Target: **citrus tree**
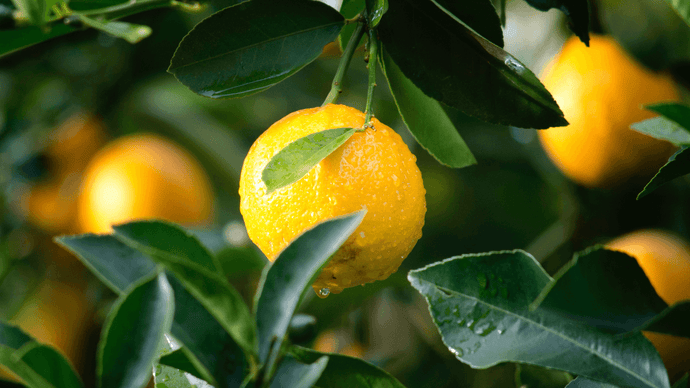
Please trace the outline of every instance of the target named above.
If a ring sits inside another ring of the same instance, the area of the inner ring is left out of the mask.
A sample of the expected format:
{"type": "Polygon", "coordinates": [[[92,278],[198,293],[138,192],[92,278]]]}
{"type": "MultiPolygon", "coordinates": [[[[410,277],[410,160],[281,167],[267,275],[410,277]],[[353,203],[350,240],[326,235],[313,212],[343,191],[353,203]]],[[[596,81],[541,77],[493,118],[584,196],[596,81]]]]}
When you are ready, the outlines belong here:
{"type": "MultiPolygon", "coordinates": [[[[541,80],[505,49],[501,24],[506,18],[505,1],[397,0],[344,0],[335,7],[314,0],[236,1],[201,20],[180,42],[167,70],[192,92],[213,99],[246,97],[264,91],[301,70],[328,49],[337,51],[341,58],[322,106],[291,113],[271,126],[250,148],[239,176],[240,208],[250,237],[268,259],[226,266],[194,233],[169,221],[112,219],[106,214],[91,214],[79,219],[86,234],[57,237],[56,242],[71,252],[118,297],[108,312],[98,345],[95,376],[99,387],[144,387],[152,379],[156,387],[403,387],[390,373],[359,358],[312,350],[294,339],[314,322],[297,311],[311,288],[322,298],[394,274],[420,238],[426,210],[425,191],[416,159],[399,135],[375,117],[376,85],[387,83],[400,116],[416,141],[442,166],[461,169],[477,162],[446,112],[448,107],[489,123],[537,130],[548,155],[566,176],[586,186],[630,185],[642,171],[659,170],[640,192],[639,197],[690,171],[686,151],[690,141],[690,108],[680,103],[680,90],[670,78],[653,74],[632,61],[612,39],[589,34],[589,6],[586,0],[526,1],[538,10],[561,9],[575,34],[541,80]],[[367,100],[360,108],[338,105],[348,67],[359,49],[367,63],[367,100]],[[264,268],[250,307],[230,281],[242,264],[264,268]],[[652,102],[648,109],[662,116],[614,116],[652,102]],[[609,93],[593,95],[587,82],[612,88],[609,93]],[[613,62],[626,70],[615,78],[605,68],[613,62]]],[[[668,249],[659,256],[639,249],[639,235],[584,249],[551,276],[534,256],[521,249],[455,256],[409,272],[406,279],[424,298],[444,346],[461,362],[477,369],[515,362],[520,386],[539,386],[549,379],[549,386],[663,388],[688,387],[686,353],[683,349],[663,361],[655,334],[689,338],[688,249],[672,237],[646,233],[668,249]],[[529,382],[532,367],[540,367],[541,380],[529,382]],[[664,363],[679,368],[670,378],[664,363]],[[671,262],[661,271],[656,261],[671,262]]],[[[135,217],[162,217],[173,202],[146,203],[149,190],[108,197],[115,182],[133,175],[172,198],[190,194],[178,188],[190,184],[201,190],[186,200],[191,208],[174,209],[178,222],[203,224],[209,217],[208,180],[181,151],[159,139],[126,138],[95,155],[93,175],[86,169],[85,187],[97,187],[83,201],[110,203],[124,198],[153,212],[135,217]],[[182,185],[160,177],[189,168],[182,185]],[[146,154],[169,155],[163,165],[148,164],[146,154]]],[[[0,53],[7,54],[42,41],[86,29],[96,29],[134,44],[152,33],[150,28],[117,19],[164,6],[197,13],[204,5],[173,0],[97,1],[1,0],[0,53]]],[[[0,323],[0,363],[29,387],[74,388],[84,385],[61,351],[28,335],[15,324],[0,323]]],[[[690,1],[668,1],[685,22],[690,24],[690,1]]]]}

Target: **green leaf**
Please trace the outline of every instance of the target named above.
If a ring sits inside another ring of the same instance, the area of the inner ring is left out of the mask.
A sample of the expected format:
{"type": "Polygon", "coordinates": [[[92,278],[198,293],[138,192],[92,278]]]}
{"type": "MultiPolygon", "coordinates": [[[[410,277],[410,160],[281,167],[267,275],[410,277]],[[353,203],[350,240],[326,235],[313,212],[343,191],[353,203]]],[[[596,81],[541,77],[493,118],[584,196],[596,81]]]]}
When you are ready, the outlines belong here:
{"type": "MultiPolygon", "coordinates": [[[[154,367],[153,371],[154,383],[156,388],[214,388],[205,381],[183,371],[163,364],[163,360],[173,351],[170,341],[167,337],[165,343],[160,352],[160,363],[154,367]]],[[[233,387],[238,385],[228,385],[228,387],[233,387]]],[[[175,352],[182,352],[179,348],[175,352]]]]}
{"type": "Polygon", "coordinates": [[[402,73],[396,64],[384,50],[380,58],[384,73],[399,111],[406,125],[419,144],[425,149],[440,163],[452,168],[461,168],[477,163],[475,158],[439,103],[435,100],[427,96],[406,77],[402,73]]]}
{"type": "Polygon", "coordinates": [[[343,144],[357,131],[353,128],[337,128],[326,130],[308,135],[292,142],[272,157],[262,172],[262,179],[267,188],[267,194],[296,182],[309,172],[312,168],[343,144]]]}
{"type": "Polygon", "coordinates": [[[74,236],[62,236],[55,238],[55,242],[76,255],[85,266],[115,293],[121,294],[133,284],[153,273],[155,269],[155,264],[141,253],[133,249],[110,235],[102,235],[87,234],[74,236]]]}
{"type": "Polygon", "coordinates": [[[618,388],[614,385],[608,384],[590,380],[586,378],[582,377],[578,377],[566,386],[566,388],[618,388]]]}
{"type": "Polygon", "coordinates": [[[612,333],[621,334],[633,331],[646,330],[677,336],[690,337],[690,328],[686,323],[690,318],[690,302],[677,304],[670,308],[658,295],[635,258],[621,252],[595,247],[575,255],[573,259],[559,271],[549,285],[545,287],[531,305],[532,309],[539,308],[562,314],[569,318],[612,333]]]}
{"type": "Polygon", "coordinates": [[[684,376],[673,385],[673,388],[690,388],[689,374],[687,372],[684,376]]]}
{"type": "Polygon", "coordinates": [[[622,337],[600,331],[587,325],[540,308],[530,312],[529,305],[552,280],[532,256],[523,251],[516,250],[454,257],[409,273],[408,278],[412,284],[427,300],[433,318],[445,343],[458,359],[475,368],[487,368],[502,362],[526,363],[559,370],[624,387],[649,387],[666,388],[670,386],[664,365],[652,344],[640,332],[622,337]]]}
{"type": "Polygon", "coordinates": [[[389,6],[388,4],[388,0],[366,0],[366,4],[367,16],[368,24],[370,28],[375,28],[379,23],[382,17],[387,11],[389,6]]]}
{"type": "Polygon", "coordinates": [[[681,104],[673,103],[662,103],[660,104],[649,105],[645,107],[647,109],[660,114],[669,119],[673,121],[683,127],[690,132],[690,107],[681,104]]]}
{"type": "Polygon", "coordinates": [[[135,286],[127,293],[121,296],[113,307],[107,318],[99,345],[98,358],[98,375],[101,388],[121,388],[130,387],[135,388],[144,387],[151,377],[151,369],[158,356],[158,351],[165,341],[164,336],[171,328],[175,306],[173,296],[173,292],[164,274],[161,273],[151,279],[135,286]]]}
{"type": "Polygon", "coordinates": [[[159,363],[188,373],[200,379],[204,379],[203,372],[198,369],[197,368],[193,360],[189,358],[189,353],[181,349],[178,349],[171,353],[165,355],[160,358],[159,363]]]}
{"type": "Polygon", "coordinates": [[[539,388],[564,388],[569,382],[573,380],[573,376],[566,372],[545,368],[527,364],[516,364],[516,387],[539,388]]]}
{"type": "MultiPolygon", "coordinates": [[[[217,270],[209,269],[205,260],[197,246],[193,245],[182,244],[178,241],[180,234],[179,228],[170,224],[157,221],[140,221],[114,227],[116,238],[145,254],[158,263],[162,264],[178,278],[190,294],[201,303],[204,307],[248,354],[254,353],[256,348],[256,336],[254,323],[246,305],[239,294],[227,281],[223,276],[219,265],[217,270]],[[167,229],[169,234],[162,232],[167,229]]],[[[193,237],[189,236],[187,242],[194,241],[193,237]]]]}
{"type": "Polygon", "coordinates": [[[684,21],[690,26],[690,2],[686,0],[666,0],[684,21]]]}
{"type": "Polygon", "coordinates": [[[31,388],[82,388],[83,386],[78,376],[70,364],[61,353],[49,346],[38,343],[18,327],[0,322],[0,364],[21,378],[26,385],[31,388]]]}
{"type": "Polygon", "coordinates": [[[502,124],[531,128],[544,128],[567,125],[563,114],[551,95],[533,73],[507,52],[483,38],[449,16],[429,1],[399,0],[390,3],[389,9],[379,26],[379,35],[385,49],[406,77],[428,96],[482,120],[502,124]]]}
{"type": "MultiPolygon", "coordinates": [[[[176,307],[171,334],[185,346],[184,351],[189,352],[189,356],[207,380],[224,382],[226,387],[233,387],[232,382],[242,378],[246,360],[243,351],[211,314],[194,298],[173,275],[167,279],[174,291],[175,303],[176,307]]],[[[76,254],[85,265],[108,286],[114,291],[121,294],[133,284],[148,276],[156,268],[152,260],[110,235],[84,235],[60,237],[55,241],[76,254]]],[[[180,235],[174,231],[172,235],[177,239],[180,235]]],[[[181,245],[181,240],[175,242],[181,245]]]]}
{"type": "Polygon", "coordinates": [[[46,0],[11,0],[17,10],[26,16],[33,25],[38,26],[45,24],[46,20],[46,0]]]}
{"type": "Polygon", "coordinates": [[[270,353],[280,347],[285,336],[291,319],[300,302],[322,269],[328,262],[330,258],[350,236],[358,226],[366,213],[365,209],[347,216],[333,219],[324,222],[305,232],[283,250],[273,264],[264,271],[256,296],[256,316],[259,347],[259,358],[262,363],[266,363],[270,353]]]}
{"type": "Polygon", "coordinates": [[[72,27],[61,23],[58,23],[51,26],[50,31],[44,32],[40,27],[32,26],[0,31],[0,57],[41,42],[73,32],[78,31],[78,29],[72,27]]]}
{"type": "Polygon", "coordinates": [[[404,386],[395,378],[383,370],[358,358],[335,354],[328,354],[297,346],[291,346],[288,352],[302,362],[307,363],[312,363],[326,355],[329,359],[326,367],[314,386],[332,388],[349,388],[353,387],[364,388],[404,388],[404,386]]]}
{"type": "Polygon", "coordinates": [[[317,381],[328,364],[329,356],[323,356],[312,363],[306,364],[299,361],[291,355],[287,355],[280,364],[271,382],[270,388],[311,388],[317,381]]]}
{"type": "Polygon", "coordinates": [[[664,117],[656,117],[632,124],[631,128],[639,132],[657,139],[668,141],[677,145],[686,144],[690,144],[690,131],[682,127],[676,123],[664,117]]]}
{"type": "Polygon", "coordinates": [[[686,174],[690,173],[690,152],[687,145],[671,156],[666,164],[660,168],[656,175],[651,179],[637,197],[638,200],[655,190],[662,185],[670,181],[686,174]]]}
{"type": "Polygon", "coordinates": [[[122,38],[132,44],[138,43],[139,42],[150,35],[152,31],[150,27],[146,26],[117,21],[103,21],[82,15],[77,15],[84,24],[118,38],[122,38]]]}
{"type": "Polygon", "coordinates": [[[446,0],[432,0],[436,5],[451,17],[464,24],[494,44],[500,47],[504,45],[501,23],[494,7],[490,0],[468,1],[446,0]]]}
{"type": "Polygon", "coordinates": [[[194,92],[211,98],[242,97],[265,90],[293,74],[318,57],[326,44],[336,39],[344,23],[342,15],[329,6],[320,2],[307,0],[251,0],[219,11],[201,22],[182,40],[173,57],[168,71],[194,92]]]}
{"type": "Polygon", "coordinates": [[[552,8],[560,9],[567,17],[569,22],[570,27],[573,31],[580,39],[584,44],[589,45],[589,5],[587,0],[526,0],[531,6],[541,11],[547,11],[552,8]]]}
{"type": "MultiPolygon", "coordinates": [[[[364,0],[343,0],[340,11],[344,18],[351,19],[364,11],[366,5],[364,0]]],[[[338,41],[340,45],[341,50],[345,48],[355,30],[356,23],[350,23],[344,25],[338,37],[338,41]]],[[[363,37],[358,45],[363,43],[363,37]]]]}
{"type": "Polygon", "coordinates": [[[69,0],[69,8],[74,11],[78,13],[88,11],[99,10],[127,3],[130,1],[128,0],[69,0]]]}

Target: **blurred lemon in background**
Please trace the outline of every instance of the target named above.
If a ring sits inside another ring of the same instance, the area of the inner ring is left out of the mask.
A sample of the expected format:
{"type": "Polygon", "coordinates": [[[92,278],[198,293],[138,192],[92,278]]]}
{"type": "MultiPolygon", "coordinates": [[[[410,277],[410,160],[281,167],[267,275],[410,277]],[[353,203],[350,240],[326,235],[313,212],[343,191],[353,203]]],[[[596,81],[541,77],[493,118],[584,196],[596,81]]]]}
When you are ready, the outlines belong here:
{"type": "MultiPolygon", "coordinates": [[[[660,297],[669,305],[684,300],[690,300],[690,245],[678,236],[664,231],[656,230],[641,230],[622,236],[608,243],[607,248],[621,251],[635,257],[660,297]]],[[[646,332],[644,334],[650,339],[660,354],[672,380],[679,377],[690,369],[690,339],[677,337],[654,333],[646,332]]]]}
{"type": "Polygon", "coordinates": [[[207,225],[212,221],[214,196],[210,180],[199,162],[187,151],[170,141],[158,135],[150,134],[135,134],[118,139],[109,144],[95,155],[87,167],[77,205],[78,227],[80,232],[105,233],[112,232],[111,225],[138,219],[162,219],[189,226],[207,225]]]}
{"type": "Polygon", "coordinates": [[[340,293],[343,289],[387,278],[396,271],[420,238],[426,210],[425,191],[420,171],[416,164],[416,159],[399,135],[389,127],[373,118],[373,127],[354,134],[341,146],[320,162],[298,181],[269,193],[262,179],[262,172],[273,156],[289,144],[302,137],[332,128],[363,128],[365,115],[358,110],[344,105],[329,104],[323,107],[301,110],[290,114],[269,127],[253,144],[243,164],[240,181],[240,208],[250,238],[263,252],[273,262],[282,250],[300,234],[322,221],[366,208],[367,213],[360,225],[335,254],[312,286],[319,296],[324,297],[331,293],[340,293]]]}
{"type": "Polygon", "coordinates": [[[644,109],[643,105],[679,100],[679,94],[670,76],[652,73],[633,60],[611,37],[592,35],[589,49],[575,37],[571,37],[565,44],[560,52],[546,68],[541,80],[559,104],[570,126],[537,131],[541,143],[548,156],[564,174],[577,183],[590,187],[609,188],[623,183],[629,179],[653,174],[676,149],[671,143],[655,139],[630,129],[631,124],[653,117],[654,113],[644,109]]]}
{"type": "Polygon", "coordinates": [[[361,343],[353,339],[343,331],[333,330],[325,330],[320,333],[314,341],[314,350],[325,353],[335,353],[353,357],[361,358],[364,356],[365,350],[361,343]]]}

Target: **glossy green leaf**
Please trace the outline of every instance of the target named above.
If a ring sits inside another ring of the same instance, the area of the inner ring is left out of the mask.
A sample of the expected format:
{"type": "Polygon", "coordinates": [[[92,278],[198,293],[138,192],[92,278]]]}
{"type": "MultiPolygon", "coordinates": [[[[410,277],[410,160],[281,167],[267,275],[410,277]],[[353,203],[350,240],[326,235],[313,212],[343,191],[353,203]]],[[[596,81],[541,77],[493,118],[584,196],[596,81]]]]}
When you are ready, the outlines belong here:
{"type": "Polygon", "coordinates": [[[320,2],[307,0],[286,0],[277,2],[270,0],[251,0],[219,11],[201,22],[182,40],[172,59],[168,71],[194,92],[211,98],[240,97],[262,91],[290,76],[318,57],[326,44],[336,39],[344,23],[342,15],[329,6],[320,2]]]}
{"type": "Polygon", "coordinates": [[[673,103],[662,103],[660,104],[649,105],[645,107],[647,109],[660,114],[668,119],[673,121],[683,127],[690,132],[690,107],[681,104],[673,103]]]}
{"type": "Polygon", "coordinates": [[[179,349],[175,351],[165,355],[160,358],[159,363],[188,373],[191,375],[200,379],[204,379],[203,372],[198,369],[197,368],[193,360],[189,358],[189,353],[182,350],[183,349],[179,349]]]}
{"type": "MultiPolygon", "coordinates": [[[[208,381],[223,381],[226,387],[233,387],[232,383],[242,376],[246,361],[243,351],[211,314],[193,297],[175,277],[167,278],[174,291],[176,308],[171,333],[178,340],[184,344],[184,351],[189,352],[189,357],[208,381]]],[[[120,293],[148,275],[155,269],[154,261],[110,235],[61,236],[55,240],[72,252],[98,277],[115,292],[120,293]]],[[[179,233],[173,232],[172,236],[180,237],[179,233]]],[[[183,241],[176,241],[178,245],[183,241]]]]}
{"type": "MultiPolygon", "coordinates": [[[[254,322],[245,303],[239,293],[224,278],[220,269],[216,270],[209,269],[197,245],[180,244],[179,238],[180,232],[179,228],[170,224],[157,221],[141,221],[122,225],[114,226],[115,236],[126,244],[142,252],[174,273],[190,294],[202,304],[205,308],[248,354],[254,353],[256,348],[256,338],[254,322]],[[166,246],[174,249],[167,251],[166,246]],[[167,229],[169,234],[163,233],[167,229]]],[[[196,240],[190,235],[187,242],[196,240]]]]}
{"type": "Polygon", "coordinates": [[[329,359],[326,367],[315,386],[326,388],[349,388],[353,387],[364,388],[404,388],[404,386],[395,378],[383,370],[361,359],[337,354],[328,354],[297,346],[291,346],[288,352],[302,362],[307,363],[312,363],[326,355],[329,359]]]}
{"type": "MultiPolygon", "coordinates": [[[[351,19],[364,11],[365,7],[365,0],[343,0],[340,11],[344,18],[351,19]]],[[[356,23],[350,23],[344,25],[338,37],[338,41],[340,45],[341,50],[344,49],[355,30],[356,23]]],[[[360,42],[362,45],[364,37],[360,42]]]]}
{"type": "Polygon", "coordinates": [[[278,189],[289,185],[299,180],[305,175],[316,165],[343,144],[357,131],[353,128],[334,128],[311,134],[296,140],[289,144],[272,157],[262,172],[262,179],[267,188],[267,195],[278,189]]]}
{"type": "Polygon", "coordinates": [[[270,384],[270,388],[311,388],[317,381],[328,364],[329,356],[323,356],[312,363],[308,364],[299,361],[291,355],[287,355],[282,360],[270,384]]]}
{"type": "Polygon", "coordinates": [[[454,0],[431,0],[446,13],[458,21],[463,23],[494,44],[500,47],[504,45],[501,23],[491,0],[460,1],[454,0]]]}
{"type": "Polygon", "coordinates": [[[146,26],[117,21],[103,21],[83,15],[77,15],[84,24],[95,29],[102,31],[112,36],[126,40],[130,43],[134,44],[149,36],[152,32],[150,27],[146,26]]]}
{"type": "Polygon", "coordinates": [[[453,168],[461,168],[477,163],[472,153],[441,106],[439,102],[427,96],[404,75],[385,51],[381,55],[381,63],[393,97],[403,120],[410,131],[420,145],[425,149],[440,163],[453,168]]]}
{"type": "Polygon", "coordinates": [[[690,151],[687,151],[689,147],[685,146],[671,156],[666,164],[660,168],[656,174],[638,195],[637,198],[638,200],[655,190],[662,185],[672,180],[690,173],[690,151]]]}
{"type": "Polygon", "coordinates": [[[516,388],[524,387],[531,388],[564,388],[569,382],[573,380],[573,376],[566,372],[545,368],[527,364],[516,364],[516,388]]]}
{"type": "MultiPolygon", "coordinates": [[[[154,384],[155,388],[212,388],[214,387],[205,381],[187,373],[185,371],[163,364],[164,357],[172,353],[173,349],[168,338],[160,352],[160,363],[154,367],[153,372],[154,384]]],[[[178,348],[175,352],[182,352],[178,348]]],[[[236,385],[228,385],[231,386],[238,386],[236,385]]]]}
{"type": "Polygon", "coordinates": [[[504,362],[526,363],[566,371],[573,374],[625,387],[638,388],[647,387],[666,388],[670,386],[664,365],[652,344],[639,332],[623,337],[597,330],[581,322],[569,319],[541,308],[531,311],[528,307],[552,280],[532,256],[524,251],[517,250],[455,257],[410,272],[408,278],[412,284],[427,300],[433,318],[446,345],[457,358],[475,368],[486,368],[504,362]]]}
{"type": "Polygon", "coordinates": [[[531,6],[541,11],[547,11],[553,8],[561,10],[567,17],[571,28],[575,34],[579,37],[581,41],[587,45],[589,45],[589,7],[588,0],[526,0],[531,6]]]}
{"type": "Polygon", "coordinates": [[[587,379],[583,377],[578,377],[567,385],[566,388],[618,388],[614,385],[608,384],[587,379]]]}
{"type": "Polygon", "coordinates": [[[123,243],[111,235],[102,235],[86,234],[74,236],[62,236],[55,239],[56,243],[75,254],[86,267],[105,284],[114,291],[121,294],[133,284],[153,273],[155,269],[155,264],[141,253],[123,243]]]}
{"type": "Polygon", "coordinates": [[[266,363],[271,351],[280,347],[286,334],[291,319],[300,302],[322,269],[328,262],[331,257],[350,236],[358,226],[366,213],[365,209],[347,216],[333,219],[321,223],[304,233],[283,250],[273,264],[264,271],[256,296],[256,316],[259,347],[259,358],[262,363],[266,363]]]}
{"type": "Polygon", "coordinates": [[[157,361],[159,348],[164,345],[164,336],[171,328],[175,306],[173,296],[173,292],[164,274],[161,273],[151,279],[137,285],[121,296],[111,310],[105,323],[98,350],[98,376],[101,388],[143,388],[150,379],[153,364],[157,361]]]}
{"type": "Polygon", "coordinates": [[[682,19],[690,26],[690,2],[686,0],[666,0],[667,3],[669,3],[682,19]]]}
{"type": "Polygon", "coordinates": [[[646,135],[659,139],[671,142],[677,145],[686,144],[690,144],[690,130],[686,129],[674,122],[664,117],[656,117],[632,124],[631,128],[646,135]]]}
{"type": "Polygon", "coordinates": [[[376,27],[379,23],[381,19],[388,9],[388,0],[366,0],[367,18],[369,27],[372,28],[376,27]]]}
{"type": "Polygon", "coordinates": [[[551,95],[532,72],[511,55],[456,21],[430,1],[399,0],[390,3],[388,11],[378,27],[379,35],[386,51],[408,79],[428,96],[484,121],[529,128],[548,128],[567,124],[562,112],[551,95]]]}
{"type": "Polygon", "coordinates": [[[550,284],[546,286],[532,304],[532,310],[537,307],[557,313],[609,332],[619,334],[642,330],[656,331],[665,334],[690,337],[690,327],[686,323],[690,318],[690,302],[677,304],[670,308],[658,295],[635,258],[621,252],[595,247],[575,255],[573,259],[556,274],[550,284]]]}
{"type": "Polygon", "coordinates": [[[16,326],[0,322],[0,364],[21,378],[26,385],[31,388],[82,388],[83,386],[78,376],[70,364],[61,353],[49,346],[38,343],[16,326]]]}
{"type": "Polygon", "coordinates": [[[61,23],[57,23],[52,25],[49,31],[44,32],[41,28],[34,26],[0,31],[0,57],[41,42],[79,30],[61,23]]]}

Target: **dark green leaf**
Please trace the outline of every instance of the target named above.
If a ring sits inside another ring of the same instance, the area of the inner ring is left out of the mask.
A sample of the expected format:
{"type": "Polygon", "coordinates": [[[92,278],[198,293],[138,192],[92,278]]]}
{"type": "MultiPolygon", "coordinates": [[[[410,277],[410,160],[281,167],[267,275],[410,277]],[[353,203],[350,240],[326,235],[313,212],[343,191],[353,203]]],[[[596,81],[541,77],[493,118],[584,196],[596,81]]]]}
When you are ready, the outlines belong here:
{"type": "Polygon", "coordinates": [[[61,23],[58,23],[51,26],[50,30],[45,32],[39,27],[33,26],[8,30],[0,31],[0,56],[8,54],[44,41],[70,33],[79,30],[61,23]]]}
{"type": "Polygon", "coordinates": [[[677,145],[686,144],[690,144],[690,131],[682,127],[676,123],[664,117],[656,117],[632,124],[631,128],[646,135],[659,139],[671,142],[677,145]]]}
{"type": "Polygon", "coordinates": [[[75,236],[62,236],[55,239],[56,243],[75,254],[87,268],[110,288],[117,293],[122,293],[133,284],[153,273],[155,269],[155,264],[141,253],[124,244],[111,235],[102,235],[86,234],[75,236]]]}
{"type": "Polygon", "coordinates": [[[263,268],[268,264],[268,260],[261,254],[251,247],[226,247],[217,253],[217,257],[223,269],[225,276],[230,279],[245,278],[251,274],[260,274],[263,268]]]}
{"type": "MultiPolygon", "coordinates": [[[[343,0],[340,11],[344,18],[351,19],[364,11],[365,7],[365,0],[343,0]]],[[[343,26],[338,38],[341,49],[344,49],[353,33],[356,27],[356,23],[350,23],[343,26]]],[[[363,43],[363,38],[359,43],[363,43]]]]}
{"type": "Polygon", "coordinates": [[[270,388],[311,388],[317,381],[328,364],[329,356],[323,356],[312,363],[306,364],[299,361],[291,355],[287,355],[281,362],[271,382],[270,388]]]}
{"type": "Polygon", "coordinates": [[[130,43],[134,44],[149,36],[152,32],[150,27],[146,26],[117,21],[103,21],[82,15],[78,15],[79,19],[86,25],[118,38],[122,38],[130,43]]]}
{"type": "MultiPolygon", "coordinates": [[[[141,221],[122,225],[114,226],[115,236],[126,244],[142,252],[174,273],[191,295],[200,302],[232,337],[234,341],[244,349],[247,354],[253,354],[256,350],[256,337],[254,323],[247,307],[239,294],[227,281],[219,270],[214,271],[209,268],[197,245],[180,244],[179,237],[183,231],[174,232],[175,226],[157,221],[141,221]],[[167,229],[171,234],[163,233],[167,229]]],[[[189,235],[187,242],[198,241],[189,235]]]]}
{"type": "Polygon", "coordinates": [[[673,385],[673,388],[690,388],[689,374],[687,372],[684,376],[673,385]]]}
{"type": "Polygon", "coordinates": [[[164,335],[171,329],[175,305],[172,290],[164,274],[160,273],[153,278],[135,286],[128,293],[121,296],[113,307],[107,318],[99,345],[98,358],[98,375],[101,388],[135,388],[144,387],[151,377],[151,369],[158,356],[158,351],[165,341],[164,335]]]}
{"type": "Polygon", "coordinates": [[[541,308],[530,312],[529,305],[552,280],[527,252],[517,250],[455,257],[410,272],[408,278],[414,287],[423,294],[429,303],[430,311],[445,343],[457,358],[475,368],[486,368],[502,362],[520,362],[551,368],[625,387],[637,388],[646,387],[669,388],[668,377],[662,361],[651,343],[639,331],[623,338],[597,330],[581,322],[569,319],[541,308]]]}
{"type": "Polygon", "coordinates": [[[621,252],[596,247],[574,255],[573,259],[557,273],[551,283],[545,287],[531,305],[532,310],[539,307],[612,333],[621,334],[642,329],[671,335],[690,337],[690,328],[685,322],[690,319],[690,302],[677,304],[671,308],[659,297],[635,258],[621,252]]]}
{"type": "Polygon", "coordinates": [[[335,128],[311,134],[296,140],[289,144],[272,157],[262,172],[262,179],[267,187],[267,194],[296,182],[310,171],[313,167],[343,144],[357,131],[353,128],[335,128]]]}
{"type": "Polygon", "coordinates": [[[573,380],[573,376],[566,372],[545,368],[527,364],[516,364],[516,388],[520,388],[524,387],[529,388],[564,388],[569,382],[573,380]]]}
{"type": "Polygon", "coordinates": [[[86,11],[99,10],[115,6],[129,2],[129,0],[69,0],[69,8],[76,12],[82,12],[86,11]]]}
{"type": "Polygon", "coordinates": [[[390,3],[389,9],[379,26],[379,35],[387,52],[406,77],[427,95],[445,104],[485,121],[530,128],[544,128],[567,125],[567,121],[551,95],[532,72],[509,54],[453,19],[432,3],[427,1],[399,0],[390,3]]]}
{"type": "Polygon", "coordinates": [[[432,0],[435,4],[450,16],[463,23],[488,40],[499,47],[503,47],[503,33],[501,27],[501,23],[494,7],[490,0],[459,1],[455,0],[432,0]]]}
{"type": "Polygon", "coordinates": [[[290,353],[303,363],[312,363],[319,359],[325,355],[329,357],[328,364],[315,385],[319,387],[330,388],[349,388],[353,387],[364,388],[405,388],[402,384],[392,376],[383,370],[358,358],[334,354],[326,354],[302,347],[292,346],[289,350],[290,353]]]}
{"type": "Polygon", "coordinates": [[[590,380],[583,377],[578,377],[566,386],[566,388],[618,388],[614,385],[608,384],[590,380]]]}
{"type": "Polygon", "coordinates": [[[664,165],[637,196],[638,200],[664,184],[683,175],[690,173],[690,153],[687,146],[682,148],[669,158],[668,162],[664,165]]]}
{"type": "Polygon", "coordinates": [[[52,347],[38,343],[17,327],[0,322],[0,364],[21,378],[26,385],[31,388],[82,388],[83,386],[78,376],[64,356],[52,347]]]}
{"type": "Polygon", "coordinates": [[[650,105],[646,106],[646,109],[656,112],[673,121],[683,127],[690,132],[690,107],[681,104],[673,103],[663,103],[659,104],[650,105]]]}
{"type": "Polygon", "coordinates": [[[259,344],[259,359],[264,364],[272,350],[280,347],[285,336],[291,319],[301,300],[322,269],[328,262],[332,254],[336,252],[359,225],[367,210],[363,210],[347,216],[326,221],[305,232],[283,250],[273,264],[264,271],[256,296],[256,315],[259,344]]]}
{"type": "Polygon", "coordinates": [[[388,0],[366,0],[367,18],[369,27],[372,28],[376,27],[379,23],[383,15],[387,12],[388,8],[388,0]]]}
{"type": "Polygon", "coordinates": [[[163,356],[162,356],[159,361],[160,364],[169,366],[173,368],[178,369],[187,373],[200,379],[204,379],[203,373],[196,366],[193,360],[189,358],[189,353],[179,349],[171,353],[163,356]]]}
{"type": "Polygon", "coordinates": [[[475,164],[477,161],[439,103],[435,100],[427,96],[408,79],[403,74],[387,53],[384,51],[381,56],[381,63],[391,91],[399,111],[406,125],[415,138],[438,162],[450,167],[460,168],[475,164]]]}
{"type": "Polygon", "coordinates": [[[212,98],[241,97],[264,90],[293,74],[318,57],[325,45],[336,39],[344,23],[342,15],[329,6],[318,1],[302,0],[251,0],[222,10],[202,21],[182,40],[172,59],[168,70],[181,82],[196,93],[212,98]]]}
{"type": "Polygon", "coordinates": [[[526,0],[531,6],[541,11],[547,11],[552,8],[560,9],[567,17],[571,28],[575,34],[579,37],[581,41],[587,45],[589,45],[589,5],[587,0],[526,0]]]}
{"type": "MultiPolygon", "coordinates": [[[[233,387],[232,383],[243,375],[245,359],[244,353],[226,331],[215,319],[195,298],[190,295],[177,279],[172,276],[168,279],[174,291],[176,308],[171,332],[175,338],[185,345],[184,351],[190,352],[189,356],[207,380],[224,382],[226,387],[233,387]]],[[[84,235],[62,237],[55,239],[58,243],[75,253],[90,270],[115,292],[120,293],[148,275],[155,269],[155,264],[149,258],[110,235],[84,235]]],[[[171,235],[177,238],[181,235],[175,232],[171,235]]],[[[185,238],[175,242],[182,245],[185,238]]]]}
{"type": "Polygon", "coordinates": [[[666,2],[670,4],[673,8],[689,26],[690,24],[690,2],[686,0],[666,0],[666,2]]]}

